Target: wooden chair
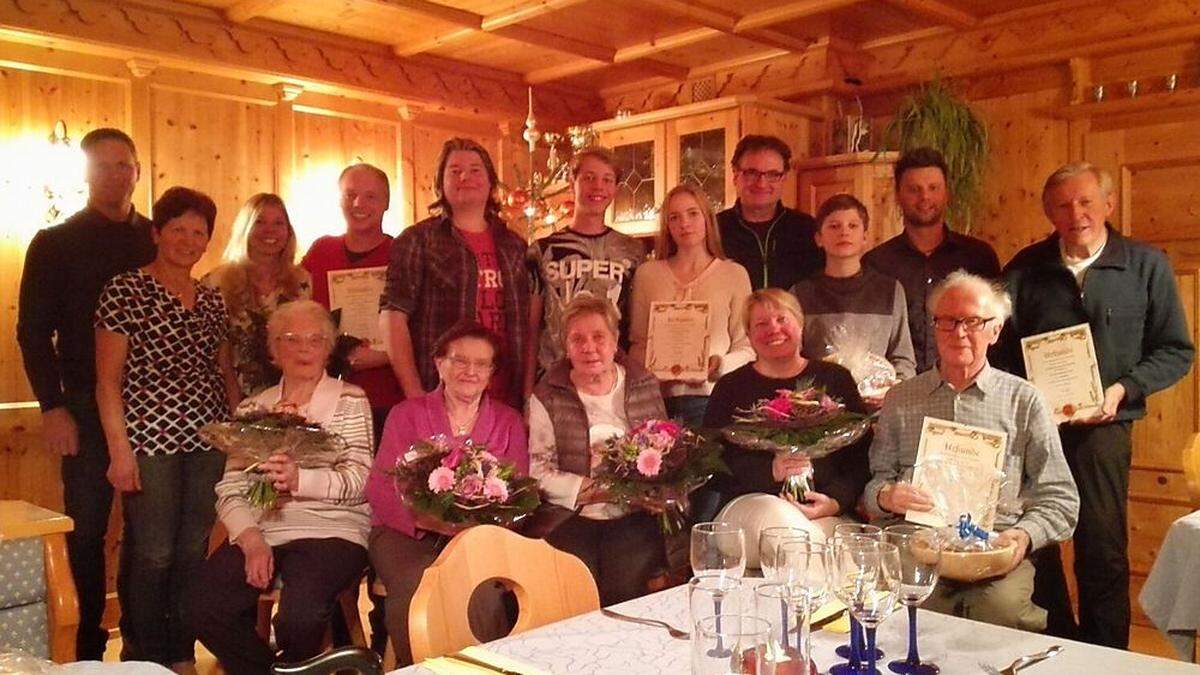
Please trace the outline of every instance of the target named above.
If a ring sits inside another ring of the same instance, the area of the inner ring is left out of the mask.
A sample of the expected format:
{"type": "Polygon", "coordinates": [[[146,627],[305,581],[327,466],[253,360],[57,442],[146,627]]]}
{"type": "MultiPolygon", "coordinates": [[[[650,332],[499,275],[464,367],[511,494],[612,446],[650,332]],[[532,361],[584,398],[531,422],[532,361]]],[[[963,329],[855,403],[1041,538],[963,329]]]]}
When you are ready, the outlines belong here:
{"type": "Polygon", "coordinates": [[[412,652],[415,662],[456,651],[478,642],[470,628],[467,609],[472,593],[480,584],[497,580],[509,587],[516,596],[520,608],[513,635],[556,621],[598,609],[600,605],[597,587],[586,565],[576,557],[557,550],[542,540],[527,538],[500,527],[485,525],[470,528],[456,536],[424,573],[409,607],[409,629],[412,652]]]}

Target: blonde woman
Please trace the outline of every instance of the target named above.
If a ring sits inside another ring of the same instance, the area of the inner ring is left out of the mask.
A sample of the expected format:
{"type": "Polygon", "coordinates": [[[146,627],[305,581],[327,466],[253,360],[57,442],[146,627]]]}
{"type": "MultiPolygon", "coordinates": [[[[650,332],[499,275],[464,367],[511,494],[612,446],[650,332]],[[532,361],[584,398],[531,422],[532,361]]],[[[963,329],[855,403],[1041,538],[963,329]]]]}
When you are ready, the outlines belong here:
{"type": "Polygon", "coordinates": [[[220,290],[228,309],[230,320],[229,338],[233,349],[233,362],[239,386],[244,397],[253,395],[279,382],[280,372],[268,351],[266,327],[269,316],[281,303],[312,297],[310,273],[295,263],[296,237],[283,201],[276,194],[260,193],[249,198],[235,218],[230,239],[222,256],[222,263],[205,277],[204,281],[220,290]]]}
{"type": "Polygon", "coordinates": [[[699,380],[669,380],[661,382],[668,415],[690,424],[699,425],[703,419],[709,396],[717,379],[753,360],[754,354],[739,316],[740,306],[751,293],[750,279],[745,268],[725,257],[713,214],[706,195],[696,186],[681,184],[669,191],[660,212],[660,226],[655,247],[656,259],[639,266],[634,277],[630,329],[630,359],[645,366],[650,306],[655,301],[702,301],[708,303],[710,312],[707,378],[699,380]]]}

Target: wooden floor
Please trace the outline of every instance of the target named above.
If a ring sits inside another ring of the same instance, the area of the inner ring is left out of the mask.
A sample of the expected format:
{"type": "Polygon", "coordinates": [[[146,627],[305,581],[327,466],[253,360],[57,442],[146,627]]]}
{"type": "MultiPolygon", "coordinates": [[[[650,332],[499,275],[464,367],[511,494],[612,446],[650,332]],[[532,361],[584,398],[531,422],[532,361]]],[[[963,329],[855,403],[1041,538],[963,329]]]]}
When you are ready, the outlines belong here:
{"type": "MultiPolygon", "coordinates": [[[[1173,649],[1160,632],[1155,629],[1136,625],[1131,628],[1130,650],[1135,652],[1172,659],[1178,658],[1173,649]]],[[[223,671],[218,665],[214,656],[201,645],[197,643],[197,669],[200,675],[223,675],[223,671]]],[[[105,656],[105,661],[118,661],[121,647],[121,640],[119,636],[110,640],[105,656]]],[[[368,625],[367,616],[370,605],[364,588],[360,594],[359,607],[364,627],[368,625]]]]}

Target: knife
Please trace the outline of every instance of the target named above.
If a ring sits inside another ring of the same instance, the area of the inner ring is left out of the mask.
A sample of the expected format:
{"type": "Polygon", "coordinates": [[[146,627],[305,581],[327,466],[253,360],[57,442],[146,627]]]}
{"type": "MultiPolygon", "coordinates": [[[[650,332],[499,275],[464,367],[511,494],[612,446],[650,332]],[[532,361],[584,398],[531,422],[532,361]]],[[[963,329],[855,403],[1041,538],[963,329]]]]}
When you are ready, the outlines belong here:
{"type": "Polygon", "coordinates": [[[847,610],[844,608],[831,615],[812,623],[810,627],[810,631],[818,630],[829,624],[830,624],[842,618],[845,614],[847,610]]]}
{"type": "Polygon", "coordinates": [[[444,655],[443,658],[461,662],[484,669],[490,672],[498,673],[501,675],[523,675],[518,671],[509,670],[486,662],[471,656],[464,654],[462,651],[444,655]]]}

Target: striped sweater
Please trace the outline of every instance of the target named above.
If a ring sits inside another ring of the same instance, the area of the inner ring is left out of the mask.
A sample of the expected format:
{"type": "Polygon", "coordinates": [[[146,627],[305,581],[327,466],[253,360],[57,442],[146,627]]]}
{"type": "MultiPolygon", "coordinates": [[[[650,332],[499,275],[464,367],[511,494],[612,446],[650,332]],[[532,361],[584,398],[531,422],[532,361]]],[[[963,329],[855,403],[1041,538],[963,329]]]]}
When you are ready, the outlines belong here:
{"type": "MultiPolygon", "coordinates": [[[[345,448],[330,467],[300,468],[298,489],[291,496],[281,495],[275,509],[265,511],[251,506],[244,497],[250,480],[239,468],[230,467],[216,486],[217,514],[233,542],[246,528],[259,527],[269,545],[278,546],[294,540],[313,538],[339,538],[365,546],[370,526],[370,511],[365,499],[364,489],[372,461],[372,424],[370,407],[362,388],[325,376],[317,386],[305,412],[307,419],[320,424],[327,431],[340,435],[346,442],[345,448]]],[[[239,412],[256,407],[274,408],[280,399],[283,387],[280,383],[241,403],[239,412]]]]}

